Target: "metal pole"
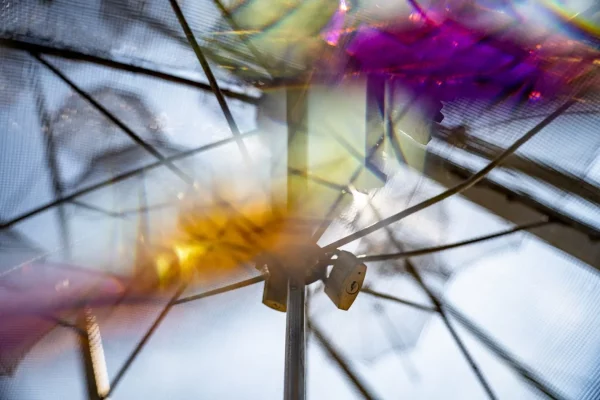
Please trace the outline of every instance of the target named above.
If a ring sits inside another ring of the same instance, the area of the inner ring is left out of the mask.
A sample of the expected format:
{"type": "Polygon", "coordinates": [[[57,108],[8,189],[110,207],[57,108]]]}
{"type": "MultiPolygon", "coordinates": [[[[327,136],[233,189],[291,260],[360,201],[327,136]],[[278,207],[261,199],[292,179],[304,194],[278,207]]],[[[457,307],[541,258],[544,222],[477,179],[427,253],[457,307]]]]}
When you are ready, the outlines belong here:
{"type": "MultiPolygon", "coordinates": [[[[288,292],[286,326],[286,341],[284,387],[284,400],[305,400],[305,287],[303,266],[288,265],[284,268],[288,276],[288,292]]],[[[288,166],[304,172],[308,171],[307,93],[305,89],[288,88],[286,101],[288,133],[288,149],[287,162],[288,166]]],[[[287,204],[289,213],[293,216],[303,212],[302,205],[307,193],[307,182],[304,177],[287,174],[287,204]]],[[[291,256],[287,261],[293,263],[291,256]]]]}
{"type": "Polygon", "coordinates": [[[294,279],[290,279],[288,286],[288,297],[286,323],[286,341],[285,364],[284,393],[284,400],[305,400],[305,294],[305,285],[302,280],[294,279]]]}

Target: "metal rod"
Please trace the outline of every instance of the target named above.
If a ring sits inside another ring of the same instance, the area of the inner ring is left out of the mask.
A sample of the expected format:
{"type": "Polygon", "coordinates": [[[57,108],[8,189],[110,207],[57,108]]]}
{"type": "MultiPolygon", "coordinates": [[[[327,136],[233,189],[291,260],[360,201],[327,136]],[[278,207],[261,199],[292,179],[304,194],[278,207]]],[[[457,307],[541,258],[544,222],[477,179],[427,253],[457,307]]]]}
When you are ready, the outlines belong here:
{"type": "MultiPolygon", "coordinates": [[[[452,305],[442,299],[438,299],[440,306],[482,344],[507,364],[511,368],[515,370],[519,375],[531,385],[551,399],[561,399],[566,398],[554,388],[544,382],[544,379],[531,370],[488,334],[485,331],[452,305]]],[[[381,295],[377,294],[376,296],[383,299],[392,301],[397,303],[406,304],[405,300],[391,295],[381,295]]],[[[427,310],[431,312],[436,312],[436,309],[431,308],[427,310]]],[[[369,294],[375,295],[372,290],[369,294]]]]}
{"type": "MultiPolygon", "coordinates": [[[[232,137],[215,142],[165,158],[165,160],[158,161],[140,168],[121,174],[110,179],[88,187],[73,193],[60,199],[48,203],[16,217],[11,220],[0,225],[0,229],[5,229],[17,223],[60,205],[92,192],[112,185],[116,183],[136,176],[142,173],[162,166],[166,163],[183,159],[199,153],[213,149],[233,142],[235,139],[232,137]]],[[[257,134],[256,130],[243,134],[247,136],[257,134]]]]}
{"type": "MultiPolygon", "coordinates": [[[[223,16],[233,30],[240,33],[243,29],[240,28],[231,14],[220,0],[213,0],[213,2],[217,7],[220,11],[223,16]]],[[[266,63],[259,51],[251,42],[250,40],[244,40],[245,45],[252,54],[257,64],[267,72],[272,79],[272,74],[270,73],[266,63]]]]}
{"type": "Polygon", "coordinates": [[[451,305],[440,300],[441,305],[450,315],[476,338],[482,344],[506,363],[520,375],[525,380],[532,386],[552,400],[567,399],[558,390],[546,382],[543,378],[523,364],[505,348],[464,315],[451,305]]]}
{"type": "MultiPolygon", "coordinates": [[[[322,224],[313,235],[313,240],[317,242],[324,233],[327,228],[327,221],[330,221],[334,216],[337,208],[342,202],[344,197],[349,194],[346,192],[342,191],[338,196],[334,202],[330,207],[326,214],[322,224]]],[[[353,185],[355,181],[359,178],[360,174],[366,166],[361,164],[353,173],[349,181],[348,186],[353,185]]],[[[382,136],[376,145],[371,148],[369,153],[367,156],[367,162],[374,155],[377,148],[384,140],[382,136]]]]}
{"type": "Polygon", "coordinates": [[[420,310],[431,313],[438,311],[436,309],[430,306],[418,304],[408,300],[403,299],[390,295],[376,291],[366,287],[361,288],[361,293],[365,293],[372,296],[383,299],[398,303],[420,310]]]}
{"type": "MultiPolygon", "coordinates": [[[[564,214],[519,190],[514,190],[508,187],[502,185],[491,179],[485,179],[477,184],[503,195],[511,201],[517,202],[539,213],[547,216],[552,220],[556,222],[572,228],[586,235],[592,240],[600,240],[600,230],[587,223],[564,214]]],[[[446,159],[434,153],[429,153],[429,157],[440,165],[444,170],[444,172],[461,179],[466,179],[471,176],[472,172],[468,168],[446,159]]],[[[494,214],[498,214],[498,210],[490,208],[494,214]]],[[[436,175],[431,175],[431,179],[436,179],[436,175]]],[[[593,266],[593,263],[587,263],[593,266]]]]}
{"type": "Polygon", "coordinates": [[[367,400],[373,400],[377,398],[373,393],[373,392],[361,379],[353,370],[350,365],[332,344],[330,340],[325,337],[315,324],[308,318],[308,327],[309,329],[330,358],[335,362],[336,366],[340,369],[343,374],[352,384],[357,391],[361,393],[362,397],[367,400]]]}
{"type": "Polygon", "coordinates": [[[487,379],[483,374],[481,370],[451,324],[445,312],[437,298],[429,289],[425,284],[417,271],[409,261],[407,261],[407,270],[412,275],[434,304],[441,318],[464,357],[490,400],[496,400],[497,398],[487,379]]]}
{"type": "MultiPolygon", "coordinates": [[[[171,74],[166,72],[118,61],[111,59],[84,53],[70,49],[53,47],[45,45],[37,44],[14,39],[0,39],[0,45],[25,51],[50,55],[70,60],[83,61],[122,71],[143,75],[174,83],[196,88],[203,91],[212,91],[209,84],[171,74]]],[[[259,98],[221,88],[222,93],[227,97],[251,104],[255,105],[259,102],[259,98]]]]}
{"type": "Polygon", "coordinates": [[[123,218],[123,217],[120,212],[114,212],[106,210],[91,204],[76,200],[71,200],[73,201],[69,201],[69,203],[80,208],[114,218],[123,218]]]}
{"type": "Polygon", "coordinates": [[[340,239],[324,247],[323,251],[330,251],[352,242],[378,230],[442,201],[454,195],[462,192],[473,186],[478,182],[485,178],[488,173],[501,164],[507,158],[538,133],[551,123],[574,104],[577,102],[576,98],[571,98],[543,120],[517,140],[497,157],[483,168],[469,178],[455,186],[441,193],[391,216],[377,222],[368,227],[340,239]]]}
{"type": "Polygon", "coordinates": [[[193,184],[193,179],[172,163],[162,154],[152,146],[145,141],[122,121],[114,115],[91,96],[72,81],[55,66],[37,54],[31,53],[33,57],[37,59],[41,63],[51,71],[74,91],[88,102],[105,117],[108,119],[137,144],[160,161],[177,176],[185,182],[189,184],[193,184]]]}
{"type": "Polygon", "coordinates": [[[240,137],[241,133],[230,110],[207,60],[194,35],[181,9],[176,0],[169,0],[172,8],[184,33],[198,60],[210,84],[210,86],[219,104],[224,116],[233,135],[236,139],[236,142],[244,159],[248,166],[253,164],[248,151],[244,142],[240,137]]]}
{"type": "MultiPolygon", "coordinates": [[[[410,260],[406,260],[406,266],[407,270],[414,278],[422,289],[427,295],[435,306],[436,311],[438,312],[455,342],[490,400],[496,400],[497,398],[491,386],[472,356],[456,332],[448,319],[446,314],[437,298],[424,282],[410,260]]],[[[396,238],[390,226],[383,226],[389,239],[399,251],[403,251],[403,246],[396,238]]],[[[381,215],[375,206],[369,200],[369,206],[380,221],[381,215]]]]}
{"type": "Polygon", "coordinates": [[[384,261],[388,260],[401,259],[435,253],[443,251],[486,241],[510,235],[520,231],[533,229],[552,224],[555,221],[545,220],[522,225],[492,234],[454,243],[438,246],[408,251],[393,253],[361,256],[357,257],[362,261],[367,262],[384,261]]]}
{"type": "Polygon", "coordinates": [[[163,309],[152,325],[148,330],[116,375],[111,385],[112,386],[106,397],[113,393],[115,389],[133,362],[147,343],[152,335],[162,322],[177,300],[185,290],[187,288],[187,284],[182,284],[175,292],[167,304],[163,309]]]}
{"type": "MultiPolygon", "coordinates": [[[[57,158],[57,149],[55,141],[52,123],[52,119],[46,105],[46,100],[44,94],[44,89],[39,77],[38,65],[34,71],[35,75],[33,78],[37,110],[40,120],[40,124],[43,137],[46,146],[45,151],[46,161],[49,168],[54,198],[61,198],[63,195],[63,188],[60,169],[57,158]]],[[[67,261],[71,259],[71,231],[65,207],[62,205],[56,209],[61,242],[62,252],[67,261]]]]}
{"type": "Polygon", "coordinates": [[[224,293],[228,292],[245,287],[253,285],[257,283],[263,282],[265,278],[264,274],[256,277],[252,278],[239,282],[219,288],[195,295],[188,296],[180,299],[174,302],[174,305],[182,304],[201,299],[224,293]]]}
{"type": "MultiPolygon", "coordinates": [[[[360,175],[365,165],[370,162],[375,155],[379,146],[385,141],[385,137],[380,137],[373,147],[367,150],[366,164],[361,164],[353,173],[349,181],[347,186],[353,185],[360,175]]],[[[326,214],[325,220],[330,220],[333,216],[337,208],[342,201],[346,193],[341,192],[326,214]]],[[[318,241],[328,227],[324,222],[316,231],[313,236],[313,241],[318,241]]],[[[411,108],[412,102],[409,102],[400,112],[401,115],[404,115],[411,108]]]]}
{"type": "MultiPolygon", "coordinates": [[[[502,168],[525,174],[530,177],[544,182],[557,188],[597,205],[600,205],[600,188],[592,182],[588,182],[580,176],[576,176],[560,167],[551,165],[522,155],[515,154],[508,158],[502,168]]],[[[434,138],[460,149],[466,155],[480,157],[488,161],[494,158],[502,151],[502,147],[470,134],[451,129],[435,129],[434,138]]],[[[571,115],[575,113],[564,113],[571,115]]]]}
{"type": "Polygon", "coordinates": [[[300,279],[290,278],[288,285],[288,296],[286,320],[286,339],[285,362],[284,389],[284,400],[305,400],[305,286],[304,281],[300,279]]]}

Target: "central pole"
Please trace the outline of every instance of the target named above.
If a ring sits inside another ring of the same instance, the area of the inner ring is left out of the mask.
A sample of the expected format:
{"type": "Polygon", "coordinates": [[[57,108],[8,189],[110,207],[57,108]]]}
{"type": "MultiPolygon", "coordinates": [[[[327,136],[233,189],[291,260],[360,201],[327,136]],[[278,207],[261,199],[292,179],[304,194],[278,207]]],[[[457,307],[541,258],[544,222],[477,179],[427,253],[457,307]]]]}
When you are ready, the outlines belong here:
{"type": "MultiPolygon", "coordinates": [[[[286,341],[284,387],[284,400],[305,400],[305,283],[304,279],[305,271],[301,270],[295,265],[287,265],[288,281],[288,293],[286,323],[286,341]]],[[[287,161],[288,167],[304,173],[308,173],[307,88],[302,87],[298,88],[288,88],[286,93],[287,123],[288,128],[287,161]]],[[[306,199],[307,191],[307,179],[301,175],[287,173],[287,204],[289,216],[293,218],[301,217],[303,210],[302,204],[306,199]]],[[[302,241],[302,236],[298,239],[302,241]]]]}
{"type": "Polygon", "coordinates": [[[288,294],[286,330],[285,371],[284,384],[284,400],[305,400],[305,283],[301,280],[290,278],[288,286],[288,294]]]}

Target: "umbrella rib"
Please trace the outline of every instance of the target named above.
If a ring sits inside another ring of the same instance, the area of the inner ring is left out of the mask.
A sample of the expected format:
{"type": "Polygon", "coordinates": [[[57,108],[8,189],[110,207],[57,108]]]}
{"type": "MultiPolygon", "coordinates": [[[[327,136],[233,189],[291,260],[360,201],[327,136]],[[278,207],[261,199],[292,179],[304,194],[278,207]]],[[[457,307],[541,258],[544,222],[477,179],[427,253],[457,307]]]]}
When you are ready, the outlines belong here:
{"type": "Polygon", "coordinates": [[[72,200],[68,202],[75,206],[91,211],[115,218],[121,218],[123,217],[122,213],[109,211],[91,204],[76,200],[72,200]]]}
{"type": "Polygon", "coordinates": [[[106,397],[107,399],[113,392],[126,373],[143,348],[147,343],[153,334],[162,322],[177,300],[185,290],[187,286],[187,283],[181,285],[175,292],[168,303],[163,309],[159,315],[132,352],[114,378],[110,386],[111,388],[106,397]]]}
{"type": "MultiPolygon", "coordinates": [[[[377,311],[379,313],[378,320],[383,330],[384,330],[393,349],[397,349],[396,341],[404,349],[407,345],[399,331],[394,325],[392,320],[383,307],[381,310],[377,311]]],[[[409,379],[413,380],[419,376],[419,374],[415,366],[407,355],[404,357],[397,352],[403,364],[409,379]]],[[[379,306],[381,304],[377,303],[375,304],[379,306]]]]}
{"type": "Polygon", "coordinates": [[[436,297],[425,284],[421,277],[410,261],[407,260],[407,270],[415,279],[427,295],[435,305],[435,307],[441,318],[464,357],[486,393],[491,400],[495,400],[498,399],[490,385],[472,356],[448,319],[445,311],[436,297]]]}
{"type": "MultiPolygon", "coordinates": [[[[17,223],[60,205],[92,192],[99,189],[110,186],[116,183],[136,176],[142,173],[158,167],[162,166],[167,162],[171,162],[186,158],[199,153],[228,144],[234,141],[234,138],[228,138],[222,140],[198,147],[198,148],[183,152],[167,158],[163,161],[159,161],[131,171],[116,176],[110,179],[88,187],[78,191],[72,194],[34,209],[0,225],[0,229],[5,229],[17,223]]],[[[256,134],[256,130],[243,134],[250,135],[256,134]]]]}
{"type": "MultiPolygon", "coordinates": [[[[406,160],[403,154],[395,134],[395,121],[399,121],[407,115],[411,108],[414,103],[419,99],[420,95],[419,93],[413,95],[407,104],[402,108],[397,116],[393,120],[390,112],[385,118],[386,131],[385,133],[389,140],[392,147],[392,149],[397,161],[400,165],[407,164],[406,160]]],[[[388,96],[392,101],[394,97],[394,88],[392,84],[389,87],[390,92],[388,96]]]]}
{"type": "MultiPolygon", "coordinates": [[[[240,27],[238,26],[230,12],[224,7],[223,3],[219,0],[213,0],[213,2],[217,7],[229,24],[235,31],[241,31],[240,27]]],[[[245,41],[245,45],[250,51],[254,57],[257,64],[261,67],[272,77],[263,59],[258,50],[253,44],[248,41],[245,41]]]]}
{"type": "Polygon", "coordinates": [[[184,33],[198,60],[210,84],[211,89],[217,100],[232,133],[236,139],[237,144],[247,165],[253,165],[248,151],[241,137],[241,133],[225,99],[222,92],[206,58],[195,37],[181,9],[176,0],[169,0],[172,8],[184,33]]]}
{"type": "MultiPolygon", "coordinates": [[[[366,158],[361,155],[351,144],[342,137],[336,134],[331,131],[330,134],[333,139],[339,144],[354,158],[360,163],[369,171],[376,176],[378,180],[385,183],[387,179],[387,175],[380,169],[371,161],[372,156],[366,158]]],[[[377,143],[381,144],[385,139],[381,140],[382,135],[377,143]]]]}
{"type": "Polygon", "coordinates": [[[348,191],[348,186],[341,185],[319,177],[309,173],[292,167],[287,167],[290,174],[303,177],[316,183],[328,188],[338,191],[344,191],[344,190],[348,191]]]}
{"type": "Polygon", "coordinates": [[[424,201],[393,215],[377,222],[370,226],[338,240],[324,247],[324,251],[330,251],[361,238],[380,229],[422,210],[438,203],[456,194],[463,192],[485,178],[488,173],[498,166],[523,145],[557,118],[578,101],[574,98],[571,98],[534,127],[517,140],[483,168],[464,181],[445,191],[424,201]]]}
{"type": "Polygon", "coordinates": [[[362,293],[365,293],[374,297],[383,299],[402,304],[419,310],[428,312],[432,313],[437,312],[437,309],[433,307],[416,303],[411,301],[394,296],[379,292],[368,287],[363,287],[361,290],[362,293]]]}
{"type": "MultiPolygon", "coordinates": [[[[506,200],[517,202],[563,225],[578,231],[587,236],[592,241],[596,241],[600,239],[600,231],[589,224],[568,215],[560,212],[554,208],[521,191],[511,189],[490,178],[487,178],[478,183],[482,186],[499,194],[505,196],[506,200]]],[[[434,153],[430,153],[445,170],[448,173],[455,177],[462,179],[467,179],[472,175],[472,171],[463,166],[450,161],[439,156],[434,153]]]]}
{"type": "MultiPolygon", "coordinates": [[[[54,47],[11,39],[1,38],[0,43],[1,45],[25,51],[50,55],[59,57],[70,60],[82,61],[118,70],[147,76],[174,83],[196,88],[205,91],[211,91],[210,85],[205,83],[185,78],[161,71],[114,60],[69,49],[54,47]]],[[[222,93],[227,97],[239,100],[246,103],[256,105],[259,99],[255,97],[225,89],[221,89],[222,93]]]]}
{"type": "Polygon", "coordinates": [[[146,142],[123,122],[114,115],[72,81],[56,67],[36,53],[30,53],[35,58],[79,95],[92,105],[93,107],[125,133],[131,139],[141,147],[160,161],[169,169],[181,179],[188,184],[193,184],[193,179],[186,174],[152,146],[146,142]]]}
{"type": "MultiPolygon", "coordinates": [[[[410,260],[406,260],[406,268],[408,273],[412,275],[419,285],[429,298],[434,305],[437,312],[438,312],[452,337],[486,393],[491,400],[496,400],[497,397],[476,362],[450,323],[445,312],[442,308],[436,296],[428,288],[415,268],[410,260]]],[[[390,240],[397,249],[402,251],[402,245],[396,238],[390,226],[384,226],[385,231],[390,240]]],[[[369,200],[368,204],[378,219],[381,220],[381,216],[377,208],[369,200]]]]}
{"type": "MultiPolygon", "coordinates": [[[[385,135],[383,135],[368,152],[365,163],[363,163],[355,170],[350,178],[347,186],[352,185],[358,178],[363,169],[365,164],[370,163],[378,148],[385,140],[385,135]]],[[[329,209],[324,220],[329,220],[343,199],[345,193],[341,192],[338,196],[335,201],[329,209]]],[[[328,226],[328,224],[323,223],[318,229],[313,236],[313,241],[317,242],[325,232],[328,226]]],[[[412,103],[418,98],[414,97],[400,110],[400,116],[404,116],[408,111],[412,105],[412,103]]]]}
{"type": "Polygon", "coordinates": [[[216,295],[228,292],[259,283],[265,280],[264,274],[259,276],[255,277],[242,281],[222,287],[204,292],[199,294],[193,295],[179,299],[174,302],[174,305],[177,305],[193,301],[202,299],[216,295]]]}
{"type": "Polygon", "coordinates": [[[555,223],[553,220],[543,220],[517,226],[507,230],[458,242],[444,245],[414,250],[394,253],[361,256],[357,257],[362,261],[367,262],[384,261],[389,260],[400,259],[430,254],[482,242],[510,235],[524,230],[528,230],[545,226],[555,223]]]}
{"type": "MultiPolygon", "coordinates": [[[[553,389],[542,383],[542,379],[526,367],[493,339],[490,337],[459,311],[454,307],[442,300],[437,299],[442,308],[474,336],[481,343],[505,362],[513,369],[524,379],[541,392],[551,399],[564,399],[565,397],[559,394],[553,389]]],[[[403,304],[405,300],[389,295],[377,296],[384,299],[403,304]]],[[[429,311],[436,312],[436,309],[431,308],[429,311]]]]}
{"type": "Polygon", "coordinates": [[[487,335],[482,329],[478,327],[465,316],[452,306],[446,303],[441,303],[441,306],[450,314],[466,329],[473,335],[484,345],[505,362],[513,369],[517,371],[520,376],[526,380],[533,386],[549,398],[554,400],[565,399],[565,396],[561,395],[554,389],[543,383],[543,379],[527,368],[492,338],[487,335]]]}
{"type": "Polygon", "coordinates": [[[353,371],[349,364],[335,348],[333,345],[314,324],[311,319],[307,316],[307,327],[313,334],[317,341],[323,348],[331,359],[333,360],[344,376],[346,376],[357,390],[361,393],[363,398],[368,400],[372,400],[377,398],[367,386],[362,382],[360,377],[353,371]]]}
{"type": "Polygon", "coordinates": [[[161,203],[144,207],[142,207],[134,209],[130,209],[122,211],[116,214],[121,217],[126,217],[132,214],[136,214],[142,212],[158,210],[166,208],[174,207],[176,205],[171,202],[164,202],[166,203],[161,203]]]}
{"type": "MultiPolygon", "coordinates": [[[[342,201],[344,197],[348,193],[342,192],[338,196],[334,202],[330,207],[325,215],[324,222],[317,230],[313,235],[313,241],[317,242],[324,233],[329,225],[327,221],[331,220],[334,213],[337,208],[342,201]]],[[[354,183],[358,178],[360,174],[363,170],[365,165],[361,163],[357,169],[353,173],[348,182],[348,187],[354,183]]],[[[369,163],[373,156],[375,155],[376,151],[384,139],[383,135],[374,146],[372,146],[367,157],[366,163],[369,163]]]]}

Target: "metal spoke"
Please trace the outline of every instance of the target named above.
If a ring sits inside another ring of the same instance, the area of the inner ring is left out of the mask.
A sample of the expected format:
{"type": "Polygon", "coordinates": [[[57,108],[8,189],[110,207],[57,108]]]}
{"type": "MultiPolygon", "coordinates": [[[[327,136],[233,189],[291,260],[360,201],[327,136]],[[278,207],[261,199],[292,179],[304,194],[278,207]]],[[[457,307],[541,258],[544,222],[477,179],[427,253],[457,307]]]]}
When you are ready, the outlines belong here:
{"type": "MultiPolygon", "coordinates": [[[[561,395],[554,389],[543,383],[543,379],[525,366],[513,355],[485,332],[457,309],[453,306],[441,299],[437,299],[442,309],[452,316],[457,322],[471,333],[477,340],[505,362],[523,378],[542,393],[552,399],[564,399],[565,397],[561,395]]],[[[383,299],[398,303],[405,304],[405,300],[389,295],[377,296],[383,299]]],[[[433,308],[429,308],[428,311],[433,312],[438,312],[433,308]]]]}
{"type": "MultiPolygon", "coordinates": [[[[390,142],[392,149],[397,161],[401,165],[406,164],[406,160],[403,154],[395,134],[395,124],[391,114],[389,112],[385,115],[386,131],[386,135],[390,142]]],[[[402,120],[410,110],[413,104],[419,99],[420,93],[413,95],[406,105],[402,108],[397,116],[395,116],[395,120],[402,120]]],[[[394,99],[394,86],[393,85],[388,85],[389,89],[388,94],[388,101],[392,103],[394,99]]]]}
{"type": "Polygon", "coordinates": [[[363,237],[382,228],[407,217],[417,212],[442,201],[456,194],[463,192],[485,178],[488,173],[498,166],[507,158],[529,140],[551,123],[574,104],[578,101],[574,97],[565,103],[517,140],[487,165],[469,178],[455,186],[439,194],[380,221],[370,226],[338,240],[324,247],[324,251],[330,251],[363,237]]]}
{"type": "Polygon", "coordinates": [[[520,375],[524,379],[531,385],[549,398],[555,400],[565,399],[566,397],[561,394],[554,388],[543,382],[545,380],[526,367],[514,356],[494,339],[489,336],[479,327],[455,308],[447,303],[442,303],[442,307],[465,328],[474,336],[478,339],[478,341],[499,357],[520,375]]]}
{"type": "Polygon", "coordinates": [[[442,320],[471,368],[490,399],[495,400],[497,397],[472,356],[456,332],[449,320],[445,312],[437,298],[429,289],[425,284],[421,277],[410,261],[407,260],[407,270],[415,279],[434,304],[442,320]]]}
{"type": "Polygon", "coordinates": [[[252,165],[251,159],[244,142],[240,137],[241,133],[236,123],[214,75],[207,60],[202,51],[181,9],[176,0],[169,0],[170,4],[173,9],[189,43],[193,50],[210,84],[211,89],[216,97],[225,118],[234,137],[236,137],[236,142],[247,164],[252,165]]]}
{"type": "Polygon", "coordinates": [[[403,299],[390,295],[376,291],[368,287],[363,287],[360,292],[379,298],[387,300],[401,304],[423,311],[431,313],[437,312],[436,308],[430,306],[418,304],[408,300],[403,299]]]}
{"type": "Polygon", "coordinates": [[[361,256],[357,257],[362,261],[367,262],[384,261],[388,260],[401,259],[435,253],[443,251],[486,241],[510,235],[519,231],[528,230],[545,226],[555,223],[555,221],[545,220],[522,225],[492,234],[454,243],[433,247],[395,253],[361,256]]]}
{"type": "MultiPolygon", "coordinates": [[[[600,230],[585,222],[561,212],[552,205],[547,204],[523,192],[511,189],[487,177],[478,183],[479,189],[471,193],[464,192],[465,197],[470,200],[507,220],[516,220],[525,210],[525,215],[532,215],[532,218],[540,218],[547,217],[566,229],[541,231],[536,235],[561,250],[571,254],[590,266],[597,268],[597,254],[594,250],[595,242],[600,241],[600,230]],[[564,233],[559,232],[566,232],[581,233],[580,240],[572,238],[566,241],[561,239],[564,233]],[[526,206],[513,211],[507,206],[511,201],[526,206]],[[481,195],[490,196],[489,201],[484,201],[481,195]]],[[[448,186],[453,186],[455,181],[469,178],[472,174],[471,170],[460,165],[438,156],[434,153],[428,153],[438,168],[428,173],[429,177],[448,186]]]]}
{"type": "Polygon", "coordinates": [[[295,168],[289,167],[288,170],[288,174],[300,176],[312,181],[322,186],[338,191],[349,190],[348,186],[341,185],[313,175],[305,171],[300,170],[295,168]]]}
{"type": "MultiPolygon", "coordinates": [[[[114,69],[151,77],[170,82],[196,88],[205,91],[211,91],[210,85],[205,83],[181,77],[165,72],[117,61],[64,48],[51,47],[46,45],[37,44],[11,39],[0,39],[0,45],[7,47],[35,53],[45,54],[60,57],[66,59],[87,62],[114,69]]],[[[220,90],[226,96],[230,98],[254,105],[258,104],[259,98],[251,96],[225,89],[220,90]]]]}
{"type": "MultiPolygon", "coordinates": [[[[46,204],[28,212],[0,225],[0,229],[5,229],[17,223],[39,214],[52,208],[60,205],[66,202],[70,202],[77,198],[102,188],[110,186],[116,183],[136,176],[142,173],[156,168],[162,166],[167,162],[171,162],[183,159],[197,154],[206,151],[234,142],[234,138],[228,138],[222,140],[168,157],[163,161],[159,161],[137,169],[116,176],[106,181],[85,188],[65,197],[46,204]]],[[[247,136],[257,134],[256,130],[242,135],[247,136]]]]}
{"type": "Polygon", "coordinates": [[[176,305],[186,303],[193,301],[202,299],[235,290],[262,282],[265,280],[265,276],[262,275],[255,277],[242,281],[229,285],[202,293],[185,297],[177,300],[173,303],[176,305]]]}
{"type": "Polygon", "coordinates": [[[185,290],[187,286],[187,283],[180,285],[175,292],[168,303],[163,309],[152,325],[132,352],[116,375],[111,384],[111,388],[106,397],[108,398],[114,391],[133,362],[137,357],[152,335],[162,322],[177,300],[185,290]]]}
{"type": "Polygon", "coordinates": [[[175,207],[175,204],[171,202],[166,202],[168,203],[162,203],[149,206],[132,209],[124,210],[119,212],[119,216],[123,217],[127,217],[130,215],[138,214],[138,213],[158,210],[168,208],[175,207]]]}
{"type": "Polygon", "coordinates": [[[328,132],[334,140],[339,144],[354,158],[366,169],[373,174],[376,178],[382,182],[386,182],[388,177],[385,173],[374,164],[372,160],[375,156],[376,151],[379,150],[379,147],[385,140],[383,135],[379,136],[377,140],[370,148],[374,148],[376,149],[370,157],[365,157],[361,155],[359,151],[354,148],[348,141],[341,136],[334,133],[332,129],[328,132]]]}
{"type": "MultiPolygon", "coordinates": [[[[365,162],[360,165],[352,174],[347,186],[352,185],[358,178],[364,167],[364,164],[370,163],[372,158],[375,156],[378,149],[381,144],[384,143],[385,135],[380,137],[374,145],[368,152],[365,162]]],[[[343,201],[343,198],[347,193],[342,192],[330,207],[325,217],[325,220],[330,220],[341,202],[343,201]]],[[[318,241],[328,227],[324,222],[313,235],[313,240],[318,241]]],[[[416,98],[416,97],[407,103],[400,112],[400,117],[406,114],[412,105],[412,103],[416,98]]]]}
{"type": "MultiPolygon", "coordinates": [[[[511,172],[516,171],[526,175],[531,178],[537,179],[573,195],[579,196],[583,199],[595,204],[600,204],[600,190],[598,186],[566,171],[548,164],[534,160],[525,156],[513,155],[503,164],[503,169],[507,170],[511,172]]],[[[437,129],[434,137],[466,152],[466,154],[474,155],[488,161],[496,156],[502,151],[501,147],[462,131],[459,135],[456,130],[448,129],[437,129]]]]}
{"type": "Polygon", "coordinates": [[[123,217],[122,213],[118,212],[109,211],[91,204],[76,200],[72,200],[68,202],[76,206],[86,210],[93,211],[97,213],[103,214],[103,215],[115,218],[121,218],[123,217]]]}
{"type": "Polygon", "coordinates": [[[372,400],[378,398],[373,392],[352,369],[350,365],[337,350],[329,340],[323,334],[307,316],[307,325],[309,329],[330,358],[333,360],[342,373],[362,395],[363,399],[372,400]]]}
{"type": "Polygon", "coordinates": [[[408,357],[408,355],[403,355],[397,351],[398,343],[404,350],[406,347],[406,343],[398,330],[394,325],[393,321],[379,302],[374,304],[374,312],[379,314],[377,319],[382,329],[385,333],[392,347],[392,349],[396,351],[402,363],[410,380],[414,381],[418,378],[419,374],[415,366],[408,357]]]}
{"type": "Polygon", "coordinates": [[[152,146],[144,141],[139,135],[134,132],[124,123],[73,82],[57,68],[39,55],[34,53],[29,53],[50,70],[73,90],[87,101],[105,117],[117,126],[129,137],[142,148],[159,160],[163,162],[165,166],[169,169],[181,179],[188,184],[194,184],[193,179],[183,172],[152,146]]]}
{"type": "MultiPolygon", "coordinates": [[[[486,393],[491,400],[496,400],[497,398],[490,385],[464,344],[457,334],[453,327],[450,323],[436,296],[428,288],[415,268],[410,260],[406,260],[406,268],[408,273],[412,275],[422,289],[427,295],[435,307],[435,309],[439,314],[451,335],[486,393]]],[[[395,237],[394,233],[389,226],[385,226],[384,229],[389,239],[399,251],[403,251],[403,246],[395,237]]],[[[368,204],[378,219],[381,220],[381,215],[375,206],[369,200],[368,204]]]]}
{"type": "MultiPolygon", "coordinates": [[[[348,195],[348,192],[342,192],[338,196],[334,202],[330,207],[327,212],[324,218],[324,223],[322,223],[312,237],[313,241],[317,242],[324,233],[328,226],[327,221],[331,220],[336,210],[339,205],[343,200],[344,196],[348,195]]],[[[353,173],[350,178],[347,186],[350,186],[357,180],[364,168],[364,164],[361,164],[353,173]]],[[[367,161],[368,163],[375,154],[378,148],[384,141],[384,137],[381,137],[375,145],[371,149],[367,157],[367,161]]]]}
{"type": "MultiPolygon", "coordinates": [[[[215,4],[229,24],[232,29],[237,32],[241,32],[242,30],[237,24],[229,11],[224,7],[223,3],[219,0],[213,0],[214,5],[215,4]]],[[[266,64],[257,48],[249,41],[245,41],[244,43],[255,59],[256,63],[261,67],[272,77],[266,64]]]]}

